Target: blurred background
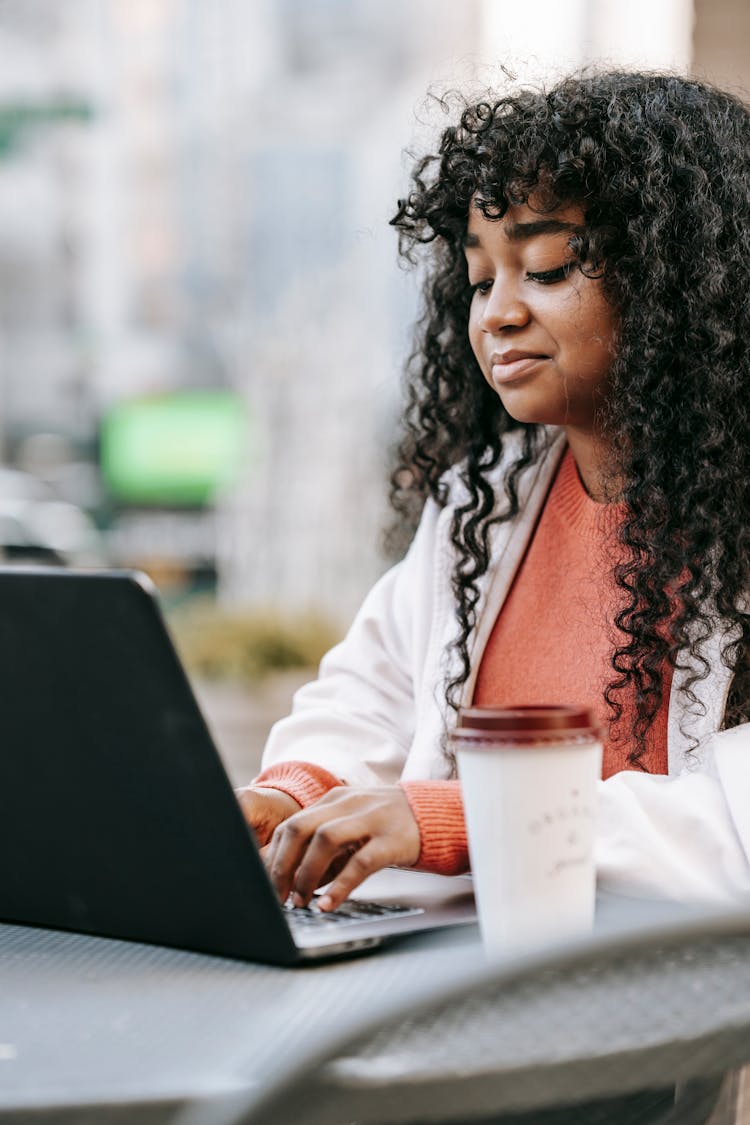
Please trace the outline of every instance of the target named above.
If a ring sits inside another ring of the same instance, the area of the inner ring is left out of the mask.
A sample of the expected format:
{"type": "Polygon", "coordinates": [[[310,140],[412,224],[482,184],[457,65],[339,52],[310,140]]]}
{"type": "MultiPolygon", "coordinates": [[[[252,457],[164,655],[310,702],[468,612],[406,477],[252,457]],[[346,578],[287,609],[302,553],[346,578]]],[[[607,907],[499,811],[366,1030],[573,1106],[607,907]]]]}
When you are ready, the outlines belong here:
{"type": "Polygon", "coordinates": [[[750,86],[750,7],[745,0],[538,0],[529,6],[502,0],[48,0],[0,0],[0,555],[6,560],[142,568],[158,582],[173,630],[235,779],[248,781],[269,722],[288,707],[291,692],[343,630],[366,590],[390,561],[381,546],[387,515],[387,475],[400,403],[400,378],[417,307],[417,278],[398,268],[389,217],[408,180],[406,149],[423,150],[441,124],[426,99],[428,91],[507,84],[502,66],[523,80],[542,81],[587,62],[691,70],[742,93],[750,86]]]}

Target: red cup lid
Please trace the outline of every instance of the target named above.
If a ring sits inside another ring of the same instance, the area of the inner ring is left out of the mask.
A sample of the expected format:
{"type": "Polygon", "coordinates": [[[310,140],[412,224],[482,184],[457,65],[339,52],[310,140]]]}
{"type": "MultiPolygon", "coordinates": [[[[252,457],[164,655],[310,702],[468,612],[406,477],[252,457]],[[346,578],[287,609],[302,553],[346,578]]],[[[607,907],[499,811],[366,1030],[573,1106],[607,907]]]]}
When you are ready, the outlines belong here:
{"type": "Polygon", "coordinates": [[[459,709],[456,733],[460,736],[462,731],[485,732],[489,735],[507,736],[513,734],[529,736],[535,733],[546,735],[562,734],[574,731],[598,734],[600,729],[590,708],[573,705],[521,705],[510,707],[469,707],[459,709]]]}

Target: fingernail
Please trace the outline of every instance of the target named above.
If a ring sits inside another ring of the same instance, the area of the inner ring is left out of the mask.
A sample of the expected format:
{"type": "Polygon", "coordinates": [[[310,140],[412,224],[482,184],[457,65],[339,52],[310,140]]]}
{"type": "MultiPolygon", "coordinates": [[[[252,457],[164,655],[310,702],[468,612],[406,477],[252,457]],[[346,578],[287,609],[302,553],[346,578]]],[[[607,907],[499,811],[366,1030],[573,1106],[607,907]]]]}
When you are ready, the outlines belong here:
{"type": "Polygon", "coordinates": [[[318,907],[323,911],[328,911],[333,909],[333,901],[329,895],[325,894],[317,898],[318,907]]]}

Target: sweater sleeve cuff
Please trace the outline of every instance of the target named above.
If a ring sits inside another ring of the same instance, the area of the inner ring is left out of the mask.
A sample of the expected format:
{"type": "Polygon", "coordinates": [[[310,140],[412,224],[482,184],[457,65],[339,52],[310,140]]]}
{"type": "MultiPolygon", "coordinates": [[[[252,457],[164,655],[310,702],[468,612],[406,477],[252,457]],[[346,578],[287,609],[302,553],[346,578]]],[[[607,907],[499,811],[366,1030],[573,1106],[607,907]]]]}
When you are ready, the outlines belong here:
{"type": "Polygon", "coordinates": [[[468,846],[460,781],[408,781],[399,783],[404,791],[419,828],[421,843],[420,855],[415,867],[423,870],[445,875],[454,875],[466,872],[469,868],[468,846]]]}
{"type": "Polygon", "coordinates": [[[278,789],[288,794],[304,808],[314,803],[326,794],[331,789],[345,784],[328,771],[312,763],[299,761],[288,761],[274,765],[263,771],[250,783],[254,786],[278,789]]]}

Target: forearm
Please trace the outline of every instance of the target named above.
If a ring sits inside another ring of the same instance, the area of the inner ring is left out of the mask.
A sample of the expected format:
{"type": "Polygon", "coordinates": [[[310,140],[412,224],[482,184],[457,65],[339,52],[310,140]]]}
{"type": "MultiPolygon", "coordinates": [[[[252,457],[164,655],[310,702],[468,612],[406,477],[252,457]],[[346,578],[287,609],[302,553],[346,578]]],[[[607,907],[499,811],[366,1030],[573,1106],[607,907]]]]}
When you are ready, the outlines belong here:
{"type": "MultiPolygon", "coordinates": [[[[625,771],[599,784],[599,820],[595,850],[599,886],[621,893],[689,901],[730,902],[750,893],[750,865],[736,830],[720,782],[704,773],[689,774],[675,779],[625,771]]],[[[416,867],[444,874],[457,874],[469,869],[469,854],[460,783],[456,781],[414,781],[401,783],[420,830],[421,850],[416,867]]]]}
{"type": "Polygon", "coordinates": [[[438,508],[428,501],[407,557],[385,574],[368,595],[344,640],[324,657],[318,678],[296,693],[291,714],[273,727],[263,754],[264,768],[287,761],[309,761],[352,786],[395,785],[401,777],[413,744],[418,722],[417,696],[422,685],[434,622],[433,583],[438,508]]]}
{"type": "Polygon", "coordinates": [[[341,782],[357,786],[395,784],[400,777],[408,750],[375,719],[361,716],[354,705],[348,702],[348,689],[345,683],[340,685],[326,680],[309,685],[298,694],[292,714],[273,726],[264,751],[262,764],[265,770],[294,762],[311,763],[341,782]]]}
{"type": "Polygon", "coordinates": [[[415,866],[419,869],[445,875],[453,875],[465,872],[469,867],[468,845],[460,782],[452,781],[426,780],[402,782],[401,787],[405,793],[419,829],[420,839],[420,854],[415,866]]]}

